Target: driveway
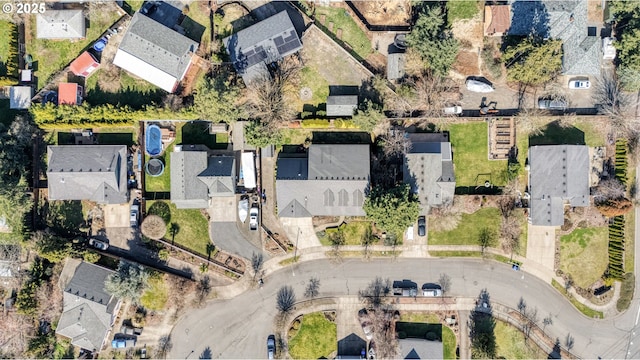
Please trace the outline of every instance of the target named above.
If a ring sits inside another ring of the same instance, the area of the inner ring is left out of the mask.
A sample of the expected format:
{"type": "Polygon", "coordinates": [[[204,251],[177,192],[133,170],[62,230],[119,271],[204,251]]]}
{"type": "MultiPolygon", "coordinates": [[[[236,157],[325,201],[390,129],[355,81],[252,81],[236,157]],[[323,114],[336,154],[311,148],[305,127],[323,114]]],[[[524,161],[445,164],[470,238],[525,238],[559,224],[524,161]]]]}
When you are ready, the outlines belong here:
{"type": "Polygon", "coordinates": [[[550,226],[535,226],[528,223],[528,234],[526,258],[536,262],[551,270],[554,270],[555,248],[555,233],[556,227],[550,226]]]}
{"type": "Polygon", "coordinates": [[[105,228],[116,227],[116,228],[123,227],[130,227],[129,215],[130,213],[130,206],[127,202],[127,204],[114,204],[104,205],[103,210],[105,221],[105,228]]]}
{"type": "Polygon", "coordinates": [[[312,218],[280,218],[282,225],[288,237],[294,246],[296,246],[301,249],[319,246],[321,245],[314,230],[312,218]]]}
{"type": "MultiPolygon", "coordinates": [[[[225,251],[247,259],[251,259],[253,253],[263,253],[265,260],[269,257],[267,253],[263,252],[261,243],[259,237],[259,231],[251,231],[256,234],[254,235],[251,240],[244,236],[239,229],[236,221],[231,222],[211,222],[209,232],[213,242],[216,246],[225,251]]],[[[248,228],[248,219],[245,224],[248,228]]]]}
{"type": "Polygon", "coordinates": [[[212,222],[232,222],[236,221],[237,215],[237,211],[236,200],[235,196],[233,197],[215,197],[211,198],[211,204],[209,210],[210,217],[212,222]]]}

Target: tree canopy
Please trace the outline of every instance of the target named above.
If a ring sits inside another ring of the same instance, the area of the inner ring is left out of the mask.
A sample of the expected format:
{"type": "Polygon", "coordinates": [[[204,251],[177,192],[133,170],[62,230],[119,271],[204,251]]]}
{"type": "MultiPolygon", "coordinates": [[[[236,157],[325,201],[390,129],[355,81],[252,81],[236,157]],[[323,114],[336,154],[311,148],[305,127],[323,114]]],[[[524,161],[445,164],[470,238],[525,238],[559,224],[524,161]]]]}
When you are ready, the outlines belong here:
{"type": "Polygon", "coordinates": [[[261,123],[257,121],[250,121],[244,128],[244,133],[245,139],[247,143],[256,147],[261,148],[265,147],[269,145],[278,145],[282,143],[282,136],[280,129],[271,127],[261,123]]]}
{"type": "Polygon", "coordinates": [[[417,198],[411,193],[408,185],[404,184],[390,189],[385,189],[381,187],[374,187],[365,201],[363,207],[366,215],[374,221],[377,227],[393,234],[400,234],[415,221],[419,214],[420,207],[417,198]]]}
{"type": "Polygon", "coordinates": [[[108,276],[105,282],[105,290],[109,293],[121,299],[128,299],[137,303],[146,288],[148,284],[149,275],[143,267],[144,266],[123,260],[121,260],[116,272],[108,276]]]}
{"type": "Polygon", "coordinates": [[[238,87],[232,83],[222,75],[213,78],[209,77],[202,79],[199,83],[194,96],[193,110],[201,119],[216,122],[232,123],[238,119],[246,116],[242,106],[237,103],[240,96],[240,91],[238,87]]]}
{"type": "Polygon", "coordinates": [[[502,59],[505,63],[507,67],[507,74],[508,80],[518,82],[524,85],[538,86],[549,82],[555,78],[561,70],[562,66],[562,42],[558,40],[541,40],[530,37],[526,39],[508,47],[503,54],[502,59]]]}
{"type": "Polygon", "coordinates": [[[352,118],[354,124],[358,126],[362,130],[368,132],[372,131],[375,127],[375,126],[386,118],[380,109],[380,107],[373,103],[370,99],[366,99],[360,104],[359,108],[352,118]]]}

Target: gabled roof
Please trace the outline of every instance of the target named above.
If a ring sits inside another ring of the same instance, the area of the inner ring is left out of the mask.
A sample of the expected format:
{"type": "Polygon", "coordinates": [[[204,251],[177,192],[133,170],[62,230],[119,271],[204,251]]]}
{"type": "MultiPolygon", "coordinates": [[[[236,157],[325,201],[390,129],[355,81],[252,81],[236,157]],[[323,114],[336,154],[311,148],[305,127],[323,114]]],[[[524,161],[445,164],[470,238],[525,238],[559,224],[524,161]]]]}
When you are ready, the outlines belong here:
{"type": "Polygon", "coordinates": [[[398,340],[399,352],[399,359],[444,359],[443,346],[443,341],[431,341],[419,338],[407,338],[398,340]]]}
{"type": "Polygon", "coordinates": [[[96,70],[99,64],[92,54],[87,51],[85,51],[77,58],[70,64],[70,69],[75,75],[80,76],[89,76],[92,72],[96,70]]]}
{"type": "Polygon", "coordinates": [[[484,36],[501,36],[508,31],[511,25],[510,5],[485,5],[484,36]]]}
{"type": "Polygon", "coordinates": [[[28,86],[11,86],[9,91],[10,105],[10,109],[27,109],[31,106],[32,92],[32,88],[28,86]]]}
{"type": "Polygon", "coordinates": [[[369,145],[338,145],[312,144],[309,149],[307,157],[292,157],[280,156],[277,162],[276,189],[279,217],[340,216],[365,216],[362,206],[369,183],[369,145]]]}
{"type": "Polygon", "coordinates": [[[354,113],[357,108],[358,104],[358,95],[331,95],[327,97],[326,106],[326,115],[331,117],[338,116],[351,117],[354,113]]]}
{"type": "Polygon", "coordinates": [[[529,180],[529,187],[531,198],[531,221],[532,225],[555,226],[561,226],[564,222],[564,202],[568,201],[571,206],[588,206],[590,201],[589,178],[590,167],[588,147],[584,145],[546,145],[529,147],[529,161],[530,165],[529,180]]]}
{"type": "Polygon", "coordinates": [[[78,93],[81,88],[78,84],[74,83],[60,83],[58,89],[58,104],[61,105],[65,104],[66,105],[77,105],[80,103],[78,93]]]}
{"type": "Polygon", "coordinates": [[[171,155],[171,201],[179,208],[207,208],[209,204],[209,198],[213,196],[235,196],[235,158],[228,156],[220,156],[208,157],[207,151],[173,151],[171,155]]]}
{"type": "Polygon", "coordinates": [[[417,195],[422,207],[435,206],[441,205],[452,201],[455,190],[455,178],[452,159],[451,143],[445,140],[434,142],[435,138],[432,134],[408,134],[408,137],[412,144],[410,151],[405,156],[403,171],[403,182],[411,185],[411,191],[417,195]]]}
{"type": "Polygon", "coordinates": [[[302,49],[302,43],[286,10],[281,12],[240,31],[222,40],[236,70],[241,75],[246,83],[268,74],[265,65],[279,60],[302,49]]]}
{"type": "Polygon", "coordinates": [[[36,29],[37,27],[36,37],[40,39],[76,39],[85,38],[85,18],[81,9],[73,10],[57,10],[47,9],[47,11],[41,14],[40,13],[36,15],[36,29]]]}
{"type": "Polygon", "coordinates": [[[127,172],[127,149],[125,145],[63,145],[61,146],[48,146],[48,167],[47,171],[49,195],[49,200],[89,200],[104,204],[115,204],[126,203],[128,199],[126,178],[127,172]]]}
{"type": "Polygon", "coordinates": [[[107,277],[114,272],[99,266],[74,259],[68,259],[60,277],[60,285],[63,290],[63,312],[56,329],[56,334],[70,338],[72,344],[88,350],[100,350],[114,320],[120,301],[103,289],[107,277]]]}
{"type": "Polygon", "coordinates": [[[392,53],[387,55],[387,80],[396,80],[404,77],[405,73],[405,53],[392,53]]]}
{"type": "Polygon", "coordinates": [[[170,92],[174,90],[173,87],[161,82],[166,77],[178,82],[182,80],[192,60],[194,54],[198,48],[198,43],[161,24],[142,14],[136,13],[132,18],[114,59],[114,64],[170,92]]]}
{"type": "Polygon", "coordinates": [[[544,38],[558,39],[562,40],[563,60],[562,73],[566,75],[600,75],[601,51],[601,43],[596,27],[589,27],[588,23],[587,0],[544,0],[540,1],[516,0],[511,5],[511,24],[508,34],[526,36],[532,34],[536,34],[544,38]]]}

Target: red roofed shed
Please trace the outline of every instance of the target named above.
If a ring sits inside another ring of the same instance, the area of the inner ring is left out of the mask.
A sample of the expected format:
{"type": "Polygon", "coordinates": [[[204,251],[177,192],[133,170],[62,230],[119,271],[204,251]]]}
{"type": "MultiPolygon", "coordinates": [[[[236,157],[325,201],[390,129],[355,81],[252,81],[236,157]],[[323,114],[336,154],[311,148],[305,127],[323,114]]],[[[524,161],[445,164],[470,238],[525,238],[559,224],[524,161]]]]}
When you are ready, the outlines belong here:
{"type": "Polygon", "coordinates": [[[79,105],[82,103],[83,87],[75,83],[60,83],[58,90],[58,105],[79,105]]]}
{"type": "Polygon", "coordinates": [[[72,62],[70,66],[70,70],[77,76],[87,77],[92,73],[99,67],[99,63],[97,61],[89,52],[85,51],[77,58],[72,62]]]}
{"type": "Polygon", "coordinates": [[[509,30],[511,23],[511,9],[510,5],[487,5],[485,8],[484,31],[484,36],[501,36],[509,30]]]}

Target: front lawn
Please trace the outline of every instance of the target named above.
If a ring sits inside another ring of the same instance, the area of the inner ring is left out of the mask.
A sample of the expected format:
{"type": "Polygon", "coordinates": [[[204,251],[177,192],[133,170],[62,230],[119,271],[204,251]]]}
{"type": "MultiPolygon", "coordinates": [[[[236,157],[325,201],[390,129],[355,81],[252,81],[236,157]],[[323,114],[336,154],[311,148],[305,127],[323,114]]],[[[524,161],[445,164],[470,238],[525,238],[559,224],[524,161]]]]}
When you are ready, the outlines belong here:
{"type": "Polygon", "coordinates": [[[78,41],[36,39],[36,16],[29,17],[31,33],[27,42],[27,53],[32,55],[34,59],[34,68],[37,68],[36,74],[38,78],[38,89],[42,88],[50,81],[52,76],[66,66],[78,56],[95,41],[107,29],[119,19],[119,15],[114,11],[105,11],[104,6],[96,3],[90,3],[88,17],[91,26],[86,29],[86,38],[78,41]]]}
{"type": "Polygon", "coordinates": [[[496,321],[496,325],[494,330],[496,341],[496,357],[504,359],[546,359],[548,354],[543,351],[532,341],[525,342],[525,339],[523,333],[514,327],[502,321],[496,321]]]}
{"type": "Polygon", "coordinates": [[[607,267],[608,261],[608,227],[599,227],[597,228],[578,228],[568,235],[565,235],[560,238],[560,267],[563,272],[571,274],[576,286],[587,288],[600,279],[607,267]]]}
{"type": "Polygon", "coordinates": [[[289,353],[293,359],[314,359],[327,358],[337,350],[337,327],[335,323],[328,320],[322,311],[304,315],[299,329],[289,341],[289,353]]]}
{"type": "Polygon", "coordinates": [[[149,278],[148,287],[140,298],[140,302],[147,310],[158,311],[162,310],[165,306],[168,299],[168,288],[163,275],[159,273],[156,273],[149,278]]]}
{"type": "Polygon", "coordinates": [[[337,7],[316,6],[316,19],[321,19],[325,17],[324,27],[329,28],[331,23],[333,23],[332,33],[337,37],[338,30],[341,29],[342,33],[341,40],[349,45],[359,57],[363,59],[367,58],[373,51],[370,40],[365,33],[356,23],[345,9],[337,7]]]}
{"type": "Polygon", "coordinates": [[[163,215],[166,219],[168,217],[167,226],[167,235],[164,236],[168,241],[173,242],[205,256],[207,255],[207,245],[211,243],[208,231],[209,224],[206,218],[204,217],[199,209],[177,209],[174,204],[167,201],[146,201],[148,214],[162,213],[166,214],[166,208],[169,207],[168,215],[163,215]],[[177,230],[173,238],[171,230],[172,226],[177,230]],[[152,208],[156,202],[155,208],[152,208]]]}
{"type": "MultiPolygon", "coordinates": [[[[480,233],[483,228],[488,228],[494,231],[497,246],[498,242],[497,237],[499,233],[501,221],[501,216],[500,211],[496,208],[483,208],[471,214],[462,214],[460,221],[455,229],[448,231],[430,231],[428,242],[431,245],[479,245],[478,240],[480,233]]],[[[430,222],[438,220],[435,219],[429,219],[430,222]]]]}
{"type": "Polygon", "coordinates": [[[471,19],[481,10],[477,1],[461,0],[455,1],[446,1],[447,15],[447,19],[449,24],[451,24],[457,20],[471,19]]]}
{"type": "Polygon", "coordinates": [[[455,124],[449,125],[451,143],[453,148],[453,157],[455,169],[456,182],[456,186],[476,186],[481,185],[488,180],[494,185],[501,186],[506,183],[506,177],[507,161],[488,160],[488,126],[486,122],[471,122],[473,123],[455,124]]]}
{"type": "Polygon", "coordinates": [[[363,237],[367,234],[371,234],[371,223],[366,221],[353,221],[342,225],[337,228],[327,228],[319,238],[320,241],[323,246],[331,246],[331,242],[329,239],[330,233],[339,231],[344,234],[345,241],[345,245],[361,245],[363,237]]]}
{"type": "Polygon", "coordinates": [[[415,338],[424,339],[428,336],[435,336],[437,340],[443,342],[443,359],[456,359],[456,337],[452,329],[439,323],[437,316],[427,316],[428,320],[418,320],[418,322],[405,322],[402,320],[396,323],[396,330],[399,338],[415,338]],[[433,335],[425,335],[429,333],[433,333],[433,335]]]}

